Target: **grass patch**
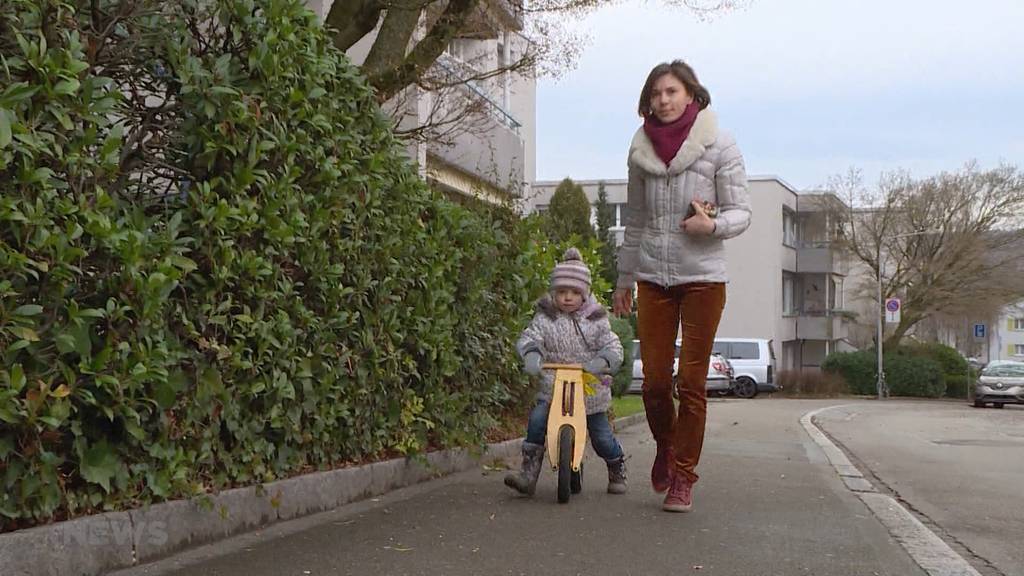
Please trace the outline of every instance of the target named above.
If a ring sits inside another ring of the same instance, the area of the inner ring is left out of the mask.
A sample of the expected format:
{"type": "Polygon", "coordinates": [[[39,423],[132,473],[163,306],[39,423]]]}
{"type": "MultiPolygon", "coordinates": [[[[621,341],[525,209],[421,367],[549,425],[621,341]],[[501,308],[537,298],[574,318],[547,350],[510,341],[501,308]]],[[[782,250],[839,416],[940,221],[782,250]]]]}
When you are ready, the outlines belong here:
{"type": "Polygon", "coordinates": [[[613,418],[618,418],[627,416],[644,411],[644,407],[641,395],[633,394],[627,394],[622,396],[613,398],[611,411],[613,418]]]}

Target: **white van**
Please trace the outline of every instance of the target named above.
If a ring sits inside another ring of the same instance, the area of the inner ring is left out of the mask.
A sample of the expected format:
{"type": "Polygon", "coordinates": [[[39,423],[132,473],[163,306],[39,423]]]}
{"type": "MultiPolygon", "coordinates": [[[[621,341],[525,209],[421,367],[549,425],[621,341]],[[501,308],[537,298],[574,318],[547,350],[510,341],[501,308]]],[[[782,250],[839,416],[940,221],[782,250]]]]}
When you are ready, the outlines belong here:
{"type": "Polygon", "coordinates": [[[735,391],[738,396],[747,397],[753,397],[759,392],[774,392],[780,389],[775,380],[776,362],[771,340],[759,338],[735,338],[721,337],[714,340],[713,351],[725,357],[730,363],[734,371],[735,391]]]}
{"type": "MultiPolygon", "coordinates": [[[[706,381],[706,391],[726,394],[732,389],[733,383],[732,375],[733,371],[725,357],[711,353],[706,381]]],[[[642,387],[644,379],[639,340],[634,339],[632,351],[633,356],[632,379],[628,392],[638,394],[642,393],[642,387]]],[[[677,378],[679,357],[682,342],[678,340],[675,343],[675,349],[673,365],[673,379],[677,378]]]]}

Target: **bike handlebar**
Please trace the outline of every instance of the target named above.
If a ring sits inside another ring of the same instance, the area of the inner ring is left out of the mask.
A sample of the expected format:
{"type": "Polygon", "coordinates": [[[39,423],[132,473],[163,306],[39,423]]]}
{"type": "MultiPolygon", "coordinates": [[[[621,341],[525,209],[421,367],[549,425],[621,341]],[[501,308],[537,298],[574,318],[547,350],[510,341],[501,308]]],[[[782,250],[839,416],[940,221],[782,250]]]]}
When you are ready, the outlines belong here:
{"type": "Polygon", "coordinates": [[[543,363],[541,368],[548,369],[562,369],[579,370],[583,370],[582,364],[551,363],[543,363]]]}

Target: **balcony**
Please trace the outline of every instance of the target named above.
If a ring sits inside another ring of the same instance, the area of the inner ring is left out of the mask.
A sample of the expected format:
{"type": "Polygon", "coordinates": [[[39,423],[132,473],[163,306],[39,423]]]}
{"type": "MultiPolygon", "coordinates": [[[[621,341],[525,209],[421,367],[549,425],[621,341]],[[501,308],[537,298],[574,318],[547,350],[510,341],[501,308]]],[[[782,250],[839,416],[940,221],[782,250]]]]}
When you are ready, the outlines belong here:
{"type": "Polygon", "coordinates": [[[435,64],[438,71],[447,76],[457,89],[467,91],[477,111],[459,122],[466,125],[454,131],[442,141],[429,141],[427,147],[429,172],[433,178],[462,193],[478,197],[487,196],[490,201],[497,202],[519,195],[522,183],[526,153],[524,140],[520,132],[520,123],[514,118],[480,86],[472,80],[462,81],[480,73],[463,61],[448,54],[442,54],[435,64]]]}
{"type": "Polygon", "coordinates": [[[836,274],[844,276],[848,274],[848,266],[844,258],[827,242],[805,243],[797,248],[797,264],[796,269],[797,273],[836,274]]]}
{"type": "Polygon", "coordinates": [[[822,312],[801,312],[797,318],[797,338],[805,340],[824,340],[831,341],[846,338],[848,333],[845,313],[837,310],[822,312]]]}

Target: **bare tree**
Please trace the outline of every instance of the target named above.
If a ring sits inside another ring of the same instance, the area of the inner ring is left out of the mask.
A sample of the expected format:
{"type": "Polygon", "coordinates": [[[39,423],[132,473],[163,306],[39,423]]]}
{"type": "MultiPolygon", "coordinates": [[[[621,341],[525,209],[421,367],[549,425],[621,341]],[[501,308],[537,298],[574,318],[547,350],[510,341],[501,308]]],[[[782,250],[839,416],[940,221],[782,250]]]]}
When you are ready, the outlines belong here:
{"type": "MultiPolygon", "coordinates": [[[[1004,165],[990,170],[981,170],[972,162],[959,171],[918,180],[902,173],[884,175],[875,191],[865,188],[857,171],[851,171],[846,177],[833,179],[829,187],[847,202],[847,207],[833,207],[834,216],[842,221],[839,245],[882,280],[882,299],[898,296],[902,299],[901,320],[885,341],[886,345],[898,343],[908,330],[925,318],[939,313],[947,317],[991,311],[1024,298],[1024,231],[1020,218],[1024,211],[1024,175],[1014,167],[1004,165]]],[[[861,285],[861,291],[873,294],[876,285],[872,282],[861,285]]]]}

